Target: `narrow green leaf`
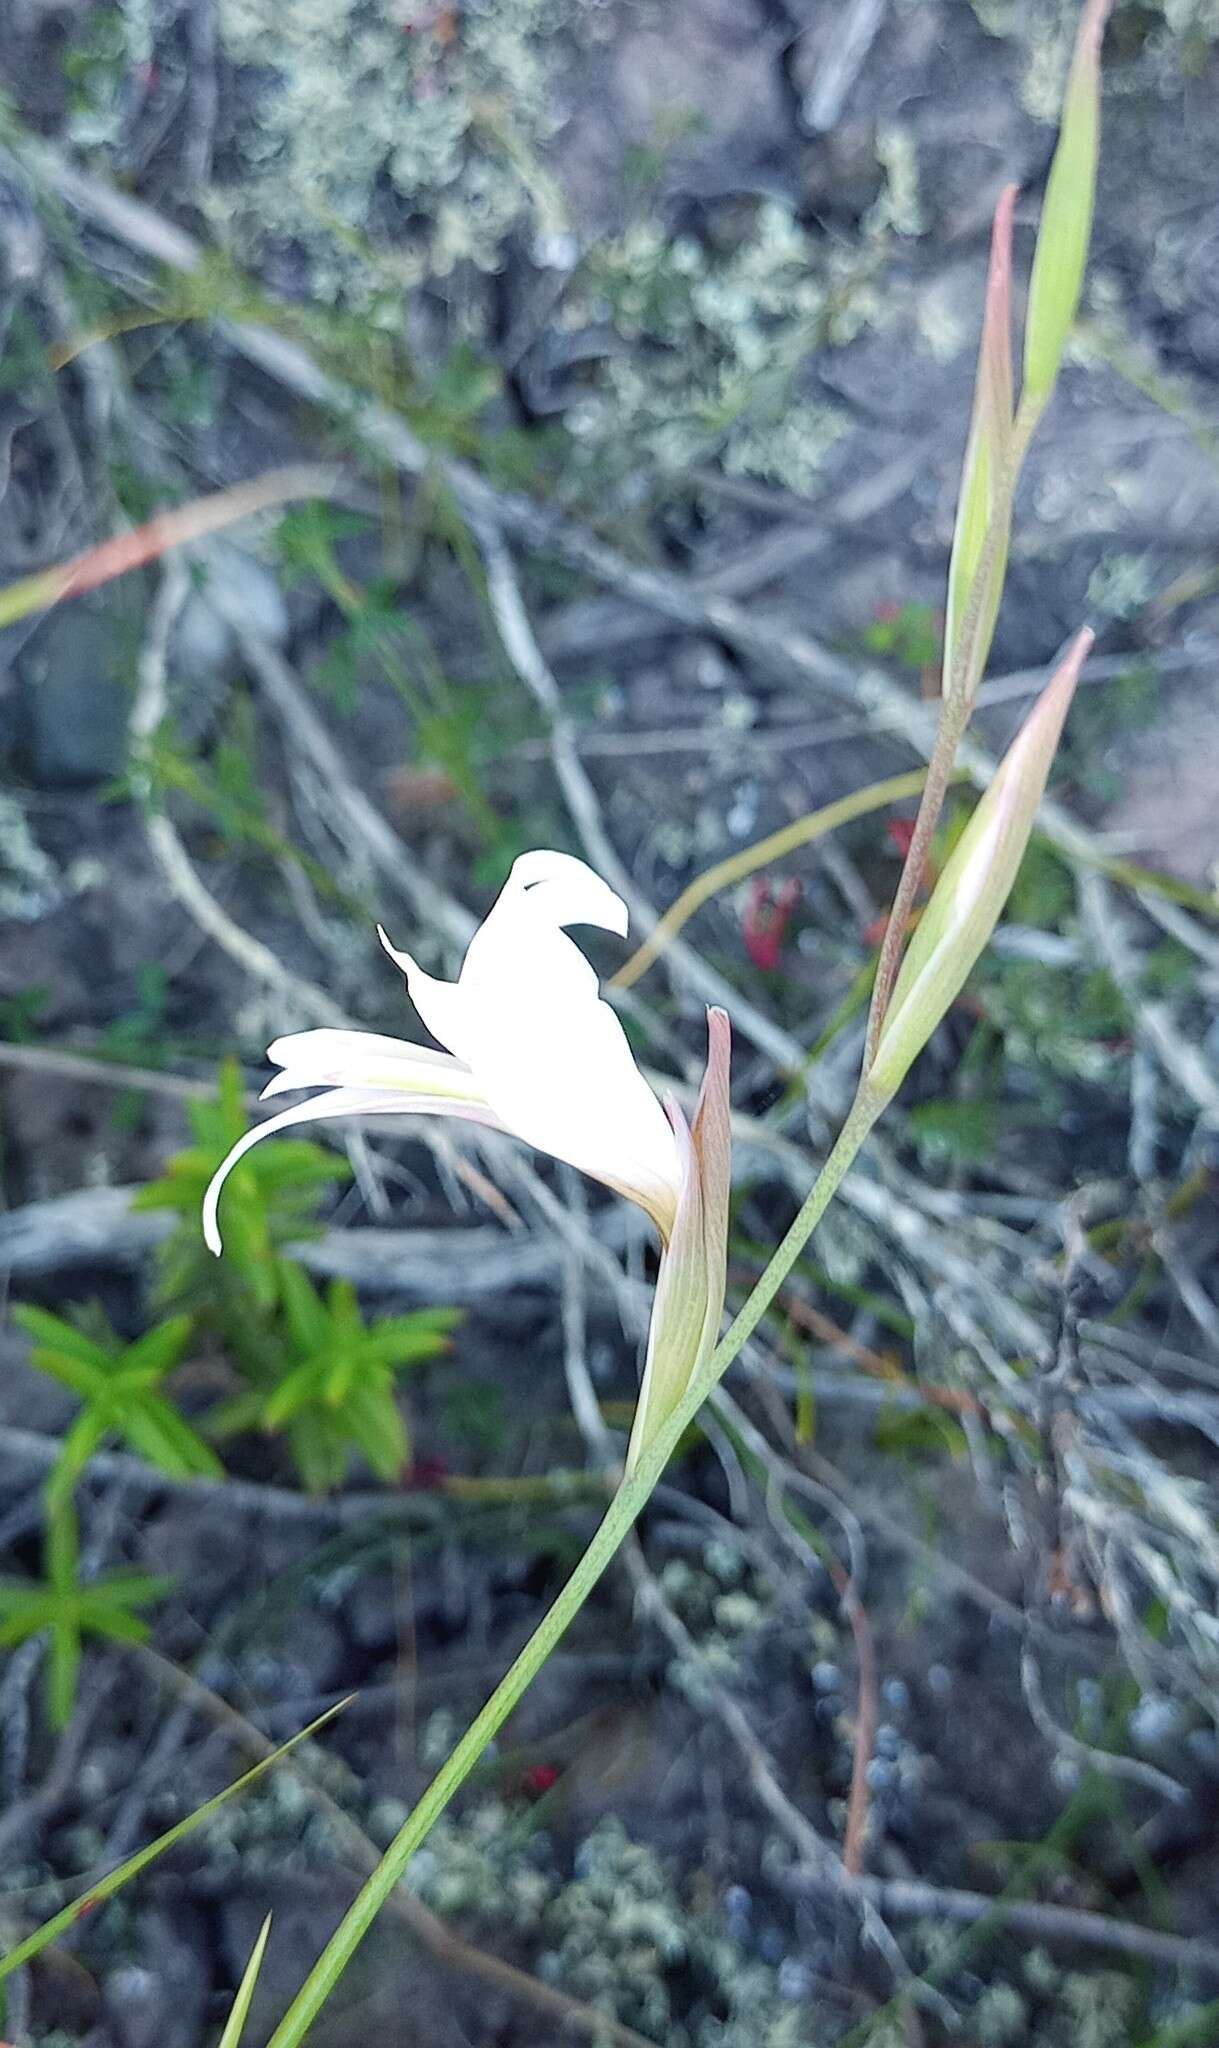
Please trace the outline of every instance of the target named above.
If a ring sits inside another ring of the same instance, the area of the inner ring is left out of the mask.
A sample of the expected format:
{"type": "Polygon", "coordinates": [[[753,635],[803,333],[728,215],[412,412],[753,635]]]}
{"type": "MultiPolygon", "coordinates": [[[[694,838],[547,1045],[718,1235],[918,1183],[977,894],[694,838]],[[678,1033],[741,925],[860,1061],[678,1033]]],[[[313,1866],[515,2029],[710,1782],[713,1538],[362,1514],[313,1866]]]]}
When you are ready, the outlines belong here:
{"type": "Polygon", "coordinates": [[[304,1271],[292,1261],[284,1260],[280,1262],[280,1282],[284,1309],[294,1344],[305,1359],[327,1347],[330,1338],[325,1305],[304,1271]]]}
{"type": "Polygon", "coordinates": [[[1022,405],[1039,413],[1050,397],[1060,369],[1066,341],[1077,312],[1091,231],[1098,157],[1101,43],[1112,0],[1085,0],[1066,89],[1060,133],[1049,176],[1032,269],[1025,331],[1022,405]]]}
{"type": "Polygon", "coordinates": [[[86,1408],[75,1420],[64,1437],[56,1465],[48,1481],[48,1496],[53,1500],[71,1493],[89,1460],[105,1435],[107,1424],[105,1415],[97,1409],[86,1408]]]}
{"type": "Polygon", "coordinates": [[[219,2041],[218,2048],[239,2048],[241,2036],[250,2008],[271,1926],[271,1916],[269,1913],[264,1920],[244,1973],[229,2016],[219,2041]]]}
{"type": "Polygon", "coordinates": [[[40,1345],[55,1353],[95,1369],[107,1367],[111,1356],[105,1349],[68,1322],[32,1304],[18,1303],[11,1308],[12,1319],[40,1345]]]}
{"type": "Polygon", "coordinates": [[[162,1835],[130,1857],[0,1959],[0,1982],[31,1960],[97,1906],[110,1898],[152,1863],[200,1827],[227,1802],[262,1778],[276,1763],[334,1719],[350,1701],[345,1700],[332,1707],[237,1780],[162,1835]]]}
{"type": "Polygon", "coordinates": [[[124,1352],[122,1360],[123,1371],[150,1372],[159,1380],[177,1365],[189,1341],[192,1330],[192,1317],[184,1314],[169,1319],[148,1332],[124,1352]]]}
{"type": "Polygon", "coordinates": [[[223,1478],[223,1468],[215,1456],[171,1405],[161,1395],[146,1395],[130,1406],[120,1419],[120,1429],[128,1444],[149,1463],[176,1479],[187,1480],[198,1477],[223,1478]]]}

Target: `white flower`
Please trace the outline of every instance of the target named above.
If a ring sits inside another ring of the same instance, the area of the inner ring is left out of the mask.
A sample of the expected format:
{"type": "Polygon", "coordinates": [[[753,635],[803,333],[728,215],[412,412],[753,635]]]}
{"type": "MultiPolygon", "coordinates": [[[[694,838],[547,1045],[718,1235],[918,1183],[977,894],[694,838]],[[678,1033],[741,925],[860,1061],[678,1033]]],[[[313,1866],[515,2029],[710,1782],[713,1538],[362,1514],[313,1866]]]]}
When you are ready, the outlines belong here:
{"type": "Polygon", "coordinates": [[[251,1129],[231,1151],[209,1185],[202,1212],[205,1241],[219,1254],[218,1199],[228,1173],[254,1144],[303,1121],[352,1115],[453,1115],[499,1128],[603,1181],[646,1209],[667,1243],[676,1220],[684,1180],[675,1130],[636,1066],[617,1015],[600,999],[595,972],[564,928],[585,923],[626,936],[626,905],[583,862],[562,853],[536,851],[521,856],[487,918],[472,939],[457,982],[437,981],[380,935],[387,951],[403,971],[414,1006],[446,1053],[372,1033],[319,1029],[276,1040],[267,1055],[281,1070],[264,1092],[265,1097],[305,1087],[323,1090],[251,1129]]]}

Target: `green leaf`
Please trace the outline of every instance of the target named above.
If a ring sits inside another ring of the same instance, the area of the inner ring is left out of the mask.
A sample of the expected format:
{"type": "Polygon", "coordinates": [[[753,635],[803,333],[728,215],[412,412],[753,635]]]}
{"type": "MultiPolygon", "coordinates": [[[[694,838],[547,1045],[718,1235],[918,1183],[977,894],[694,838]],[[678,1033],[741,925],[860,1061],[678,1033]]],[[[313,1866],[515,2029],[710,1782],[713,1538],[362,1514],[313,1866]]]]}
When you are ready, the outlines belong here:
{"type": "Polygon", "coordinates": [[[192,1334],[193,1320],[190,1315],[179,1315],[157,1326],[125,1350],[122,1360],[123,1371],[150,1371],[158,1381],[178,1364],[192,1334]]]}
{"type": "Polygon", "coordinates": [[[124,1417],[121,1428],[128,1442],[149,1462],[174,1477],[185,1480],[197,1477],[223,1480],[224,1470],[217,1457],[172,1405],[160,1396],[147,1396],[124,1417]]]}
{"type": "Polygon", "coordinates": [[[271,1926],[271,1916],[269,1912],[263,1922],[217,2048],[239,2048],[240,2040],[249,2012],[271,1926]]]}
{"type": "Polygon", "coordinates": [[[280,1261],[280,1285],[283,1305],[293,1343],[307,1357],[325,1347],[329,1337],[326,1308],[320,1296],[303,1270],[292,1261],[280,1261]]]}
{"type": "Polygon", "coordinates": [[[30,1304],[15,1304],[12,1309],[12,1319],[42,1346],[59,1356],[91,1367],[105,1369],[112,1354],[71,1324],[45,1310],[30,1304]]]}
{"type": "Polygon", "coordinates": [[[327,1710],[312,1723],[183,1820],[119,1865],[0,1959],[0,1983],[51,1945],[58,1937],[69,1932],[83,1916],[114,1895],[152,1863],[196,1831],[221,1808],[268,1773],[274,1765],[332,1721],[349,1702],[345,1700],[327,1710]]]}
{"type": "Polygon", "coordinates": [[[64,1437],[55,1469],[49,1483],[57,1490],[72,1491],[91,1457],[106,1433],[107,1417],[97,1409],[87,1407],[73,1422],[64,1437]]]}

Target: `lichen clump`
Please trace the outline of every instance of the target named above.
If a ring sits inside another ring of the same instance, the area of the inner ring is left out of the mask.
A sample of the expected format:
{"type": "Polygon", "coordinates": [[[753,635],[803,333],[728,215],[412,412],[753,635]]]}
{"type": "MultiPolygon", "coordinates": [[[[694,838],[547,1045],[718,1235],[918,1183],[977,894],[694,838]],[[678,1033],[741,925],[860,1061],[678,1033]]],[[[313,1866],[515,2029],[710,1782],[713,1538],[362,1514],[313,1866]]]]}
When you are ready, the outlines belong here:
{"type": "Polygon", "coordinates": [[[276,0],[220,0],[220,34],[227,59],[246,70],[259,110],[240,138],[242,173],[225,187],[220,201],[237,236],[292,241],[308,256],[310,289],[316,298],[355,297],[378,277],[407,286],[450,274],[461,263],[494,270],[508,232],[555,205],[537,155],[562,118],[552,88],[560,35],[588,0],[502,0],[450,10],[441,0],[296,0],[287,10],[276,0]]]}
{"type": "Polygon", "coordinates": [[[792,210],[779,200],[765,200],[741,217],[739,233],[718,244],[692,234],[670,235],[661,217],[644,218],[592,247],[564,302],[560,320],[567,332],[606,332],[606,341],[584,394],[572,405],[567,422],[578,441],[598,453],[615,444],[625,461],[647,458],[668,474],[717,458],[729,472],[760,476],[795,489],[807,488],[841,426],[835,411],[796,390],[797,375],[819,342],[843,338],[867,316],[851,309],[849,290],[835,296],[833,280],[792,210]]]}
{"type": "Polygon", "coordinates": [[[809,2048],[816,2037],[802,1972],[799,1998],[789,1995],[791,1973],[748,1952],[716,1908],[683,1897],[652,1848],[632,1842],[617,1822],[604,1822],[576,1851],[573,1874],[564,1881],[543,1836],[524,1841],[498,1805],[487,1802],[462,1820],[440,1822],[411,1867],[412,1882],[434,1911],[528,1936],[537,1974],[612,2017],[676,2048],[809,2048]]]}

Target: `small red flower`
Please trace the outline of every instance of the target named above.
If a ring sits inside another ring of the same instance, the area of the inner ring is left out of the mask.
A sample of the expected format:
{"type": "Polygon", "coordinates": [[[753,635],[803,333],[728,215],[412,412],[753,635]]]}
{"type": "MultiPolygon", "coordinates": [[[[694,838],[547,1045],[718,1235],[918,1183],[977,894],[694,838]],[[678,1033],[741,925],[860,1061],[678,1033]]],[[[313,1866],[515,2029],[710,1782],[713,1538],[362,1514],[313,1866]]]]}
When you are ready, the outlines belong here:
{"type": "Polygon", "coordinates": [[[776,894],[769,878],[763,875],[755,878],[751,888],[749,902],[742,921],[742,934],[747,952],[754,965],[766,971],[773,971],[779,964],[786,930],[801,893],[801,884],[795,877],[784,883],[776,894]]]}
{"type": "Polygon", "coordinates": [[[908,856],[914,835],[916,821],[913,817],[891,819],[887,826],[887,833],[891,842],[903,859],[908,856]]]}
{"type": "Polygon", "coordinates": [[[524,1773],[524,1787],[532,1796],[539,1797],[550,1791],[557,1782],[560,1774],[558,1767],[552,1764],[538,1764],[530,1767],[524,1773]]]}

